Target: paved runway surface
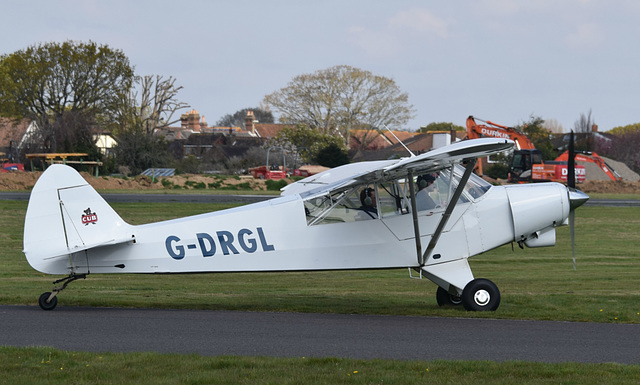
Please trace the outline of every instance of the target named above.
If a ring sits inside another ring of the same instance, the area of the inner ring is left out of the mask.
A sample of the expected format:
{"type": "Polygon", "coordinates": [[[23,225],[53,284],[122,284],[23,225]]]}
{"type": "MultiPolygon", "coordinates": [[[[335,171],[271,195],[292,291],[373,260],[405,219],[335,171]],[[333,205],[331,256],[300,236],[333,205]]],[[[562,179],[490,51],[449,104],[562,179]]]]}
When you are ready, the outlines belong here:
{"type": "Polygon", "coordinates": [[[441,318],[429,317],[348,315],[212,311],[124,309],[70,307],[60,306],[52,311],[44,311],[36,306],[0,306],[0,344],[18,346],[50,346],[65,350],[101,352],[127,352],[150,351],[168,353],[197,353],[203,355],[236,355],[290,357],[346,357],[362,359],[379,358],[409,360],[488,360],[497,361],[518,360],[542,362],[609,362],[640,364],[640,325],[441,318]]]}

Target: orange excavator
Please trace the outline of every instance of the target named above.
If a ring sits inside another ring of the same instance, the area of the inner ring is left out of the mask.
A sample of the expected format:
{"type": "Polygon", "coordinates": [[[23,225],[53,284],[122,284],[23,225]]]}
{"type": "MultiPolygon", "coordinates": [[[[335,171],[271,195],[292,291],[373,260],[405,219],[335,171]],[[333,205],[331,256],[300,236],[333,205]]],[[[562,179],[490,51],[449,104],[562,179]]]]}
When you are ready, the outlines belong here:
{"type": "MultiPolygon", "coordinates": [[[[513,140],[516,144],[509,172],[509,182],[516,183],[552,181],[567,183],[567,174],[568,150],[552,161],[543,162],[541,153],[525,134],[513,128],[469,116],[467,120],[467,135],[469,139],[485,137],[493,137],[509,139],[513,140]],[[486,124],[477,124],[476,120],[481,122],[486,124]]],[[[575,153],[575,161],[595,163],[597,165],[614,181],[621,179],[620,175],[613,170],[599,155],[594,152],[575,153]]],[[[576,165],[575,176],[578,183],[584,182],[586,174],[585,166],[576,165]]],[[[478,175],[483,175],[481,161],[475,170],[478,175]]]]}
{"type": "MultiPolygon", "coordinates": [[[[538,164],[542,163],[542,156],[540,151],[536,149],[534,145],[528,137],[523,133],[514,128],[476,118],[473,116],[469,116],[466,121],[468,139],[473,139],[485,137],[491,137],[509,139],[514,141],[516,147],[512,163],[510,167],[510,175],[514,172],[519,175],[524,172],[531,169],[533,164],[538,164]],[[485,124],[476,124],[476,120],[481,122],[485,124]]],[[[483,175],[482,165],[481,162],[477,162],[475,172],[479,175],[483,175]]]]}

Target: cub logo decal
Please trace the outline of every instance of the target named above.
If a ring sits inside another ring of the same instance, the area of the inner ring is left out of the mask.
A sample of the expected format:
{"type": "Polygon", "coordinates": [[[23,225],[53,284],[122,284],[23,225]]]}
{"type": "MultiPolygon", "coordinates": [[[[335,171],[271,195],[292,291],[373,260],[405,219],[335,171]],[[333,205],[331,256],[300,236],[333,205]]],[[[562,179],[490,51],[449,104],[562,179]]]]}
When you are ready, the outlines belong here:
{"type": "Polygon", "coordinates": [[[87,208],[82,216],[82,222],[86,227],[90,224],[96,224],[98,220],[97,214],[93,212],[92,212],[90,208],[87,208]]]}

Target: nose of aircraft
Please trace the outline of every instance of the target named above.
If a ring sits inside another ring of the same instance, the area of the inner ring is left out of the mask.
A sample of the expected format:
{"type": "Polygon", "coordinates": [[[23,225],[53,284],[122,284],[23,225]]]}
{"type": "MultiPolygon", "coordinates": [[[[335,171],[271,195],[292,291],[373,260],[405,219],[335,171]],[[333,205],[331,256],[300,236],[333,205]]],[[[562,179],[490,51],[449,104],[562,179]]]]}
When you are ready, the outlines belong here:
{"type": "Polygon", "coordinates": [[[567,186],[570,204],[570,210],[574,210],[584,204],[589,198],[589,196],[583,192],[574,188],[568,187],[567,186]]]}

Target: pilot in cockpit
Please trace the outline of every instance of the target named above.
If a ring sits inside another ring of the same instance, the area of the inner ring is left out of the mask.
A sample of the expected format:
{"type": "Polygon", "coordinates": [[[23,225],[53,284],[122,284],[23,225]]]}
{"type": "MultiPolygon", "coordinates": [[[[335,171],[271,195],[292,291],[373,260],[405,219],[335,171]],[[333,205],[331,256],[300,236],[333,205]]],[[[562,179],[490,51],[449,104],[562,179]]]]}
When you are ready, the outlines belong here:
{"type": "Polygon", "coordinates": [[[361,206],[357,215],[356,220],[373,219],[378,218],[376,197],[374,188],[367,187],[360,191],[360,198],[361,206]]]}
{"type": "Polygon", "coordinates": [[[416,182],[419,190],[416,194],[416,205],[417,211],[429,210],[436,208],[436,204],[429,194],[433,189],[433,185],[436,179],[433,174],[425,174],[418,177],[416,182]]]}

